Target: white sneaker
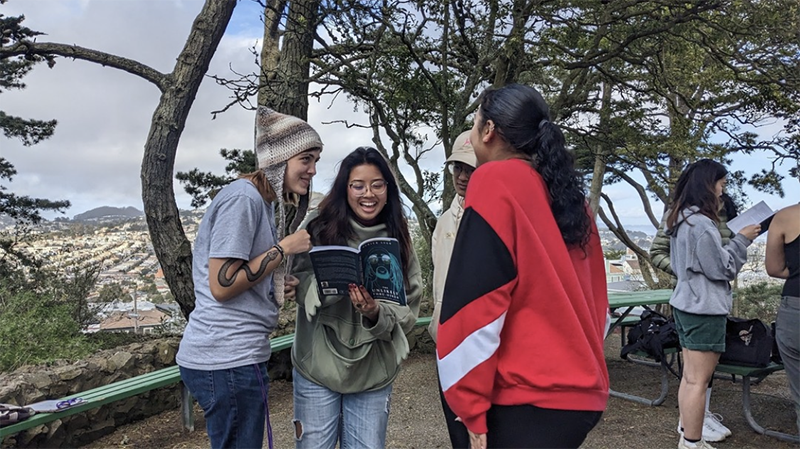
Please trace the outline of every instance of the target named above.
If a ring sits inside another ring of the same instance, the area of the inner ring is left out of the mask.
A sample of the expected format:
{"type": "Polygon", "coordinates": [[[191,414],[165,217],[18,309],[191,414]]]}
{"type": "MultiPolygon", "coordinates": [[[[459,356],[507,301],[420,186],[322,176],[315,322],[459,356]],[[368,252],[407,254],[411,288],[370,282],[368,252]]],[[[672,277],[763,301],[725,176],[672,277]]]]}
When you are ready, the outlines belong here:
{"type": "Polygon", "coordinates": [[[679,441],[678,449],[716,449],[716,448],[707,443],[704,439],[690,446],[688,442],[687,443],[682,435],[679,441]]]}
{"type": "MultiPolygon", "coordinates": [[[[709,419],[707,417],[704,421],[702,431],[702,439],[706,441],[717,442],[722,441],[727,437],[722,431],[718,430],[709,423],[709,419]]],[[[683,432],[680,420],[678,424],[677,432],[683,437],[683,432]]]]}
{"type": "MultiPolygon", "coordinates": [[[[704,427],[709,426],[715,429],[717,432],[723,434],[726,438],[732,435],[731,430],[722,424],[723,417],[720,414],[707,411],[704,418],[704,427]]],[[[710,441],[716,441],[715,439],[710,441]]]]}

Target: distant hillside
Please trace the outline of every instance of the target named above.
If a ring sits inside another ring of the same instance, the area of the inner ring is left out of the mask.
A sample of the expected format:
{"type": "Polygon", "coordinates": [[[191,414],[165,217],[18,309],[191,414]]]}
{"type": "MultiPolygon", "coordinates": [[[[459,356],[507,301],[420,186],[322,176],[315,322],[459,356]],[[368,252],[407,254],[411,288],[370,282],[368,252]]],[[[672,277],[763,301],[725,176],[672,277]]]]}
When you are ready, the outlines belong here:
{"type": "Polygon", "coordinates": [[[135,218],[143,216],[143,212],[131,206],[122,208],[107,206],[102,206],[74,216],[72,221],[97,221],[113,219],[120,219],[135,218]]]}

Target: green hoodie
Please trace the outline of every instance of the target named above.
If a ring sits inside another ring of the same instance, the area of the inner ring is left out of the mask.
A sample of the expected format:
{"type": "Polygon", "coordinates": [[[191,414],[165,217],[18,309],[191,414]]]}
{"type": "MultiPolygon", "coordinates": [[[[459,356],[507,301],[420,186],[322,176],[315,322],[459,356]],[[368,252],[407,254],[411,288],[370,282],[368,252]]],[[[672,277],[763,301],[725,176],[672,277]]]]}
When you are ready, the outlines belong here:
{"type": "MultiPolygon", "coordinates": [[[[417,319],[423,289],[421,270],[416,254],[412,251],[409,272],[406,276],[407,307],[388,301],[380,301],[380,310],[377,321],[373,326],[358,313],[347,296],[319,296],[308,252],[294,256],[292,274],[301,281],[297,288],[297,310],[295,338],[292,350],[292,361],[295,368],[306,379],[342,394],[356,393],[383,388],[391,383],[398,374],[401,361],[410,353],[406,334],[412,330],[417,319]]],[[[347,243],[355,249],[360,242],[369,238],[388,236],[385,224],[366,227],[351,219],[350,223],[358,238],[347,243]]],[[[318,214],[314,210],[307,218],[301,229],[318,214]]]]}

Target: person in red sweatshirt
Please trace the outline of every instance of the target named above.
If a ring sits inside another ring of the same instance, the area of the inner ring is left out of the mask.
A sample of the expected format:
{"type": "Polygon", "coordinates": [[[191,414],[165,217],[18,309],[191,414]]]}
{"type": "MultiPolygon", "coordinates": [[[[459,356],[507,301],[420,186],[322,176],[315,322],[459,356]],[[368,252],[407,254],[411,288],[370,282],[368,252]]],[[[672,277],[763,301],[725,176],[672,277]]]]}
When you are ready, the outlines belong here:
{"type": "Polygon", "coordinates": [[[481,95],[470,138],[479,163],[466,192],[465,210],[456,240],[445,286],[438,334],[437,355],[441,386],[448,404],[469,430],[471,449],[502,448],[577,448],[600,419],[608,401],[609,383],[603,348],[608,303],[603,254],[596,226],[591,218],[581,180],[558,126],[550,121],[549,108],[539,92],[528,86],[510,85],[498,90],[487,90],[481,95]]]}

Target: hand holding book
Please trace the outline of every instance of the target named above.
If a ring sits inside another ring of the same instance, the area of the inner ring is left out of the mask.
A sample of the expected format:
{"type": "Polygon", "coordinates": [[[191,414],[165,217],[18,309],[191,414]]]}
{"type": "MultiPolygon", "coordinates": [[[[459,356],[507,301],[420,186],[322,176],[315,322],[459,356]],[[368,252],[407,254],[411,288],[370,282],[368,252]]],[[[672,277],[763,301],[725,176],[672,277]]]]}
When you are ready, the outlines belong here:
{"type": "Polygon", "coordinates": [[[371,321],[376,322],[380,308],[380,302],[375,301],[363,285],[358,286],[354,284],[349,284],[349,293],[351,301],[357,311],[371,321]]]}
{"type": "Polygon", "coordinates": [[[400,250],[397,238],[378,237],[362,241],[358,248],[343,246],[316,246],[309,252],[320,296],[341,296],[352,295],[350,286],[355,285],[364,288],[370,298],[395,302],[404,306],[406,302],[400,250]]]}
{"type": "Polygon", "coordinates": [[[763,201],[760,202],[727,222],[728,228],[734,233],[743,233],[745,227],[749,225],[761,225],[757,235],[767,231],[773,215],[775,212],[763,201]]]}
{"type": "Polygon", "coordinates": [[[759,236],[761,229],[761,224],[751,224],[753,225],[748,225],[739,230],[738,233],[743,235],[750,240],[755,240],[759,236]]]}

